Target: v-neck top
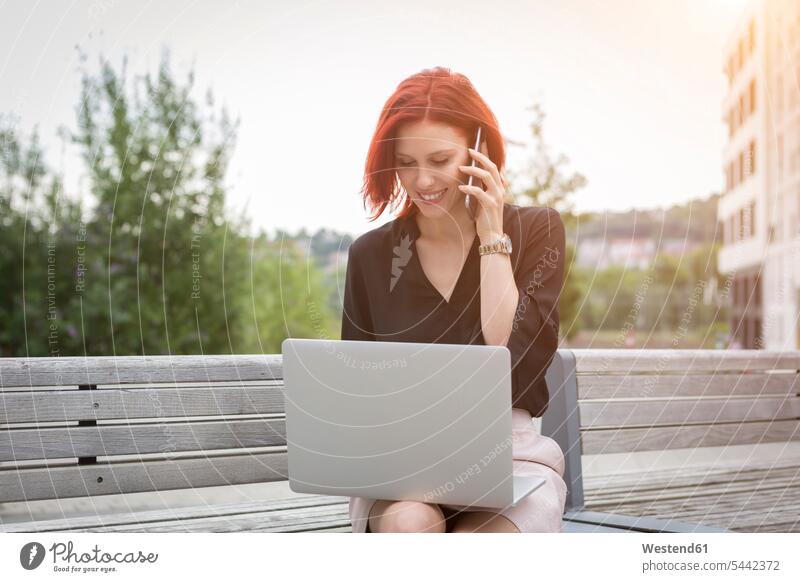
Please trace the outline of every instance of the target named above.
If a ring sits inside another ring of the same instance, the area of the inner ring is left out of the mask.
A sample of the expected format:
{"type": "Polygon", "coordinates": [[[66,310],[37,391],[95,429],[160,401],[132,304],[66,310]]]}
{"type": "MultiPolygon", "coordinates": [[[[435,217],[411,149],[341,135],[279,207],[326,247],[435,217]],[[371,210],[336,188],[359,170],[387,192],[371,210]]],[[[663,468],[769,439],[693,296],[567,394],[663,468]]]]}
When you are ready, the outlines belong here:
{"type": "Polygon", "coordinates": [[[412,241],[412,253],[418,264],[423,275],[442,301],[449,304],[452,300],[455,289],[461,282],[463,275],[466,270],[466,263],[472,255],[476,252],[475,249],[479,246],[480,242],[476,232],[469,249],[467,251],[467,255],[463,260],[464,264],[462,265],[451,293],[450,297],[446,299],[430,280],[419,258],[419,254],[416,239],[412,241]]]}
{"type": "MultiPolygon", "coordinates": [[[[419,260],[415,241],[421,235],[413,212],[362,234],[349,246],[344,291],[341,340],[353,340],[485,345],[480,314],[480,270],[479,237],[475,236],[448,302],[428,279],[419,260]]],[[[519,298],[507,347],[511,354],[512,382],[512,407],[527,409],[533,417],[541,417],[548,407],[549,393],[544,376],[558,346],[559,320],[557,306],[563,284],[565,235],[562,219],[556,209],[541,207],[526,207],[505,203],[503,210],[503,228],[512,240],[511,262],[519,298]]]]}

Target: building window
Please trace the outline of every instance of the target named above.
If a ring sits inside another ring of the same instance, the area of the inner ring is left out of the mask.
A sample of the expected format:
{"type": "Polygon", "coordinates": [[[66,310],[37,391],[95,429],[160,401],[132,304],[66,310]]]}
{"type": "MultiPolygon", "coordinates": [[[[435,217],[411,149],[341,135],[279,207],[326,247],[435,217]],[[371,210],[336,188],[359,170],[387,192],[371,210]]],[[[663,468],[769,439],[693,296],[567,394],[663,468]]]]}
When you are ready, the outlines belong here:
{"type": "Polygon", "coordinates": [[[738,118],[737,121],[737,125],[739,126],[743,125],[745,112],[744,96],[740,95],[738,102],[738,109],[737,114],[738,118]]]}
{"type": "Polygon", "coordinates": [[[750,106],[749,99],[749,91],[745,90],[741,97],[743,112],[743,120],[747,120],[749,117],[750,106]]]}
{"type": "Polygon", "coordinates": [[[749,206],[745,206],[741,208],[742,216],[742,239],[745,240],[749,239],[750,235],[750,225],[749,206]]]}
{"type": "Polygon", "coordinates": [[[753,139],[749,144],[747,160],[748,163],[747,168],[747,175],[752,177],[755,173],[756,163],[755,142],[753,139]]]}
{"type": "Polygon", "coordinates": [[[739,215],[739,219],[738,240],[745,240],[745,213],[743,208],[740,208],[738,213],[739,215]]]}
{"type": "Polygon", "coordinates": [[[755,201],[751,201],[749,207],[749,213],[750,233],[750,237],[755,236],[756,231],[755,226],[756,226],[755,217],[755,201]]]}
{"type": "Polygon", "coordinates": [[[745,178],[744,170],[745,172],[744,156],[744,152],[740,152],[738,162],[738,183],[742,183],[745,178]]]}
{"type": "Polygon", "coordinates": [[[752,201],[742,209],[743,235],[744,240],[752,237],[754,233],[754,201],[752,201]]]}
{"type": "Polygon", "coordinates": [[[737,69],[741,70],[743,66],[744,62],[744,43],[740,38],[738,45],[738,52],[737,69]]]}
{"type": "Polygon", "coordinates": [[[761,307],[762,293],[760,276],[761,278],[761,271],[759,270],[754,276],[754,297],[756,309],[760,309],[761,307]]]}
{"type": "MultiPolygon", "coordinates": [[[[794,77],[790,71],[785,86],[785,102],[784,100],[785,109],[791,111],[797,106],[798,100],[798,94],[800,91],[796,82],[797,77],[794,77]]],[[[795,75],[800,73],[800,65],[798,65],[794,73],[795,75]]]]}
{"type": "Polygon", "coordinates": [[[756,106],[755,80],[751,80],[749,87],[749,108],[748,115],[754,113],[756,106]]]}

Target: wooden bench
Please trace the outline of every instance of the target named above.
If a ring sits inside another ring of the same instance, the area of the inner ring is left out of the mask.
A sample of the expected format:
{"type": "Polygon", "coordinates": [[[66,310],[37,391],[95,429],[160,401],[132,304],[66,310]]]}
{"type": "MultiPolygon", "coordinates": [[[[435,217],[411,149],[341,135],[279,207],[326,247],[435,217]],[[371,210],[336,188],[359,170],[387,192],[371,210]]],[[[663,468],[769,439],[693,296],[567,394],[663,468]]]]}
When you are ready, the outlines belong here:
{"type": "MultiPolygon", "coordinates": [[[[0,359],[0,503],[70,498],[286,481],[287,471],[281,355],[241,356],[181,356],[0,359]]],[[[585,506],[580,453],[603,450],[650,450],[729,440],[740,439],[729,424],[746,424],[744,441],[753,442],[762,432],[773,438],[797,438],[797,398],[782,407],[758,407],[760,422],[743,400],[724,413],[722,420],[711,416],[713,407],[692,408],[677,400],[671,417],[657,414],[674,403],[655,402],[658,394],[689,395],[698,389],[723,397],[727,388],[738,396],[763,397],[754,380],[730,373],[727,365],[745,366],[754,352],[671,352],[659,374],[697,368],[696,362],[721,364],[714,376],[709,368],[689,381],[660,383],[643,398],[636,378],[661,358],[656,354],[602,350],[559,350],[547,374],[552,403],[543,419],[543,433],[553,437],[565,452],[569,493],[563,531],[721,531],[717,528],[669,520],[593,512],[585,506]],[[618,402],[609,407],[598,403],[624,392],[642,400],[641,408],[618,402]],[[783,419],[794,410],[795,420],[783,419]],[[725,374],[724,384],[713,378],[725,374]]],[[[347,497],[296,494],[279,499],[11,523],[0,523],[1,531],[350,531],[347,497]]],[[[759,360],[765,373],[769,363],[797,365],[797,355],[759,360]]],[[[790,384],[770,378],[768,405],[790,384]]]]}
{"type": "Polygon", "coordinates": [[[689,463],[689,457],[701,448],[719,455],[718,450],[705,448],[782,442],[781,451],[790,443],[800,441],[800,353],[751,350],[562,350],[547,373],[552,402],[543,419],[542,433],[555,437],[565,452],[566,476],[569,492],[564,523],[582,523],[590,530],[597,525],[640,531],[800,531],[800,464],[797,456],[784,463],[780,452],[770,459],[754,459],[723,469],[689,463]],[[586,502],[581,462],[587,455],[636,454],[648,451],[670,452],[679,465],[670,470],[603,476],[586,502]]]}

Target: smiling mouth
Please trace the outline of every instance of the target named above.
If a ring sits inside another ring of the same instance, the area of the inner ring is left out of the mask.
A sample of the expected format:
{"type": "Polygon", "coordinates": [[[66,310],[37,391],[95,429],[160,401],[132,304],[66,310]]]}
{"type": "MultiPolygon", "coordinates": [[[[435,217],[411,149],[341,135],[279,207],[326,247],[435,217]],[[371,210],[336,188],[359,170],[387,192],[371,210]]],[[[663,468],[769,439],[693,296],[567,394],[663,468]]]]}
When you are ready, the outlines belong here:
{"type": "Polygon", "coordinates": [[[425,194],[418,192],[419,196],[426,202],[435,202],[439,200],[443,197],[447,190],[447,188],[438,191],[431,194],[425,194]]]}

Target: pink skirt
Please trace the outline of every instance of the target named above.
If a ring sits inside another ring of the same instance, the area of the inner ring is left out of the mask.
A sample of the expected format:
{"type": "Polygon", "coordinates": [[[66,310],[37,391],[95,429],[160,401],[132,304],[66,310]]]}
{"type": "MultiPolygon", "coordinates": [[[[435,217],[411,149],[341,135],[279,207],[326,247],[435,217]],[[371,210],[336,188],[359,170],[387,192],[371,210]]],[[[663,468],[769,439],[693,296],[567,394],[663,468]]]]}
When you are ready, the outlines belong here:
{"type": "MultiPolygon", "coordinates": [[[[541,418],[533,419],[527,410],[512,407],[512,450],[514,475],[537,476],[545,478],[546,483],[525,498],[516,505],[495,511],[512,521],[521,533],[548,532],[560,532],[567,493],[567,488],[563,478],[565,462],[562,450],[554,440],[541,434],[541,418]]],[[[353,533],[371,533],[368,521],[370,510],[377,499],[362,497],[350,497],[349,510],[353,533]]],[[[460,505],[438,504],[446,518],[446,531],[450,533],[455,517],[463,512],[474,511],[487,511],[460,505]]]]}

